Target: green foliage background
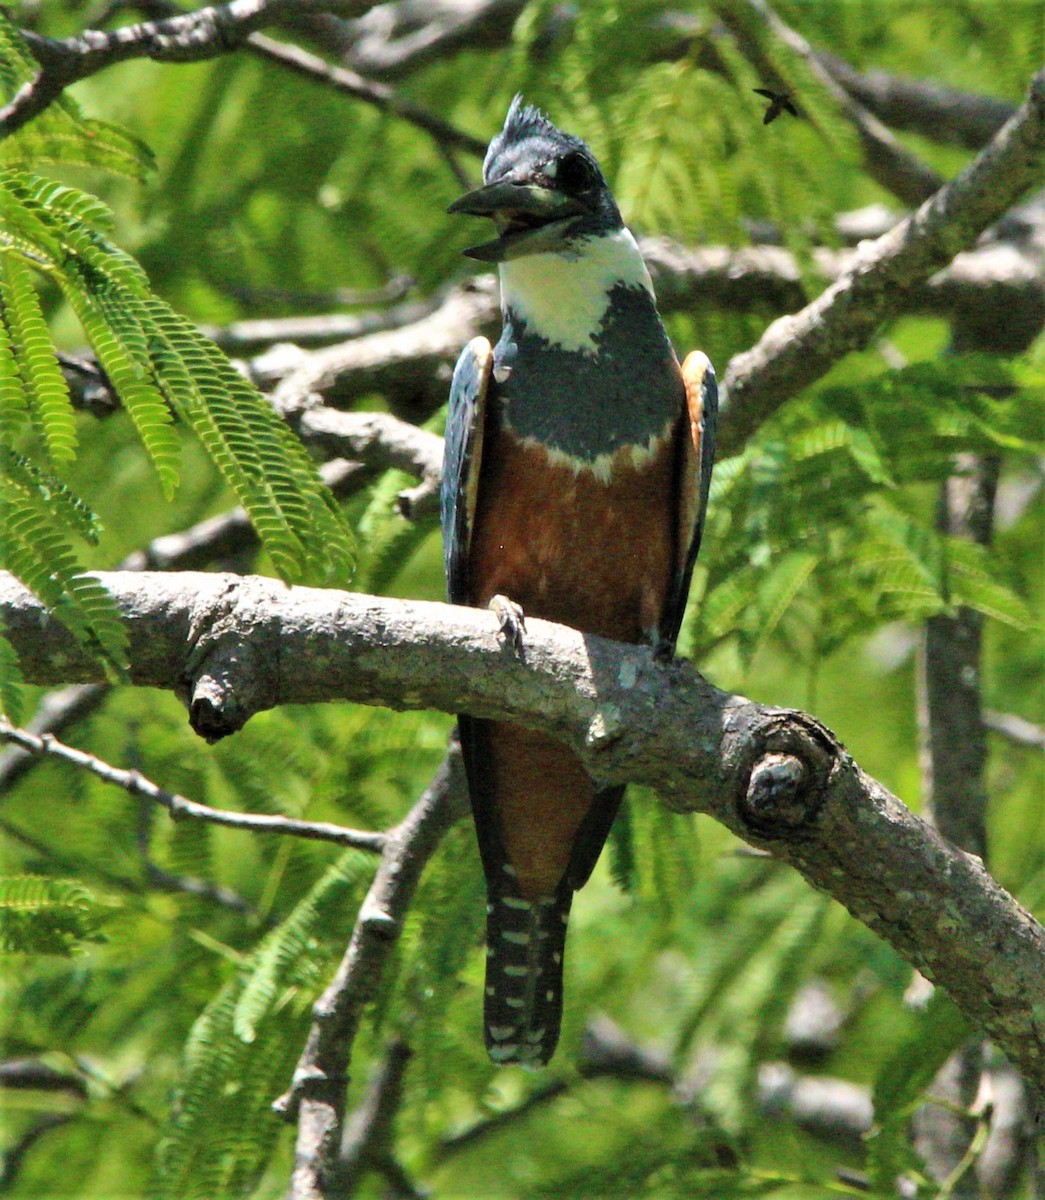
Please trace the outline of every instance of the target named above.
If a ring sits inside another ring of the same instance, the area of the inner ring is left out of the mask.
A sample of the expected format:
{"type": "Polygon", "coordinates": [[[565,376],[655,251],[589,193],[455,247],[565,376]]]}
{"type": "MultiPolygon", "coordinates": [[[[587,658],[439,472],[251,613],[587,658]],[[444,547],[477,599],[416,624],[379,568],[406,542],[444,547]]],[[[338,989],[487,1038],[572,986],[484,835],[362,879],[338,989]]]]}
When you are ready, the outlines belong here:
{"type": "MultiPolygon", "coordinates": [[[[872,1195],[890,1195],[891,1172],[912,1166],[905,1117],[927,1086],[910,1048],[941,1058],[966,1035],[944,1003],[913,1012],[902,1003],[911,972],[874,936],[784,867],[747,855],[711,821],[674,817],[636,792],[592,883],[574,906],[562,1048],[543,1079],[489,1065],[480,1040],[482,888],[470,830],[454,829],[427,872],[387,979],[355,1047],[351,1103],[393,1036],[413,1045],[396,1148],[408,1170],[444,1196],[812,1196],[847,1194],[836,1167],[869,1168],[862,1153],[762,1119],[753,1101],[760,1064],[783,1054],[783,1019],[798,988],[821,979],[849,1015],[839,1047],[805,1068],[874,1087],[881,1130],[871,1152],[872,1195]],[[694,1104],[655,1084],[586,1079],[574,1067],[586,1022],[601,1011],[701,1083],[694,1104]],[[457,1148],[452,1135],[546,1087],[549,1077],[567,1087],[492,1134],[457,1148]]],[[[293,1137],[267,1107],[287,1087],[315,999],[337,962],[373,869],[362,853],[179,823],[82,774],[47,761],[2,799],[1,995],[5,1058],[37,1057],[88,1077],[89,1101],[32,1092],[0,1094],[8,1144],[46,1111],[72,1116],[26,1157],[12,1196],[276,1197],[286,1191],[293,1137]],[[217,885],[236,901],[164,889],[156,870],[217,885]]],[[[767,702],[808,707],[832,727],[865,768],[916,808],[919,803],[913,651],[925,616],[964,603],[987,616],[984,705],[1042,721],[1042,505],[1030,505],[982,551],[933,530],[937,487],[960,450],[1002,453],[1004,488],[1041,475],[1045,355],[1041,341],[1019,360],[948,355],[945,322],[912,316],[884,331],[909,366],[896,370],[874,346],[786,407],[737,458],[720,462],[683,645],[714,682],[767,702]]],[[[120,301],[138,297],[147,330],[190,345],[189,324],[327,308],[336,288],[369,289],[406,270],[424,295],[466,271],[459,254],[475,233],[442,214],[461,188],[436,145],[417,129],[242,54],[196,66],[125,63],[75,88],[81,112],[56,113],[7,146],[0,198],[34,196],[47,215],[64,208],[85,251],[122,265],[120,301]],[[84,112],[112,124],[110,160],[76,164],[47,146],[84,112]]],[[[801,61],[775,41],[765,47],[814,119],[762,125],[757,76],[720,37],[725,74],[699,67],[700,41],[675,61],[660,61],[662,0],[585,0],[569,39],[544,42],[551,0],[526,5],[506,48],[466,51],[413,72],[402,92],[479,137],[492,135],[516,89],[594,145],[632,227],[694,243],[745,244],[750,221],[771,219],[805,265],[814,242],[835,242],[834,214],[886,198],[864,173],[857,139],[801,61]]],[[[242,388],[226,413],[227,366],[187,349],[203,398],[168,388],[103,421],[71,410],[45,352],[9,372],[33,394],[0,402],[5,447],[4,502],[28,508],[25,567],[59,555],[65,605],[118,671],[122,642],[101,597],[83,592],[78,569],[110,566],[151,539],[252,499],[250,478],[283,482],[252,502],[261,527],[287,513],[250,569],[337,580],[348,570],[348,524],[358,535],[355,587],[430,598],[443,596],[435,529],[405,530],[388,509],[401,478],[390,475],[336,516],[318,496],[307,466],[242,388]],[[243,466],[261,435],[264,462],[243,466]],[[253,429],[228,436],[246,411],[253,429]]],[[[403,815],[442,758],[448,717],[332,707],[267,712],[218,747],[194,739],[174,698],[120,688],[69,739],[210,804],[384,829],[403,815]]],[[[1045,55],[1041,3],[887,3],[793,0],[776,8],[811,41],[863,67],[922,77],[1016,102],[1045,55]]],[[[1041,765],[1032,752],[995,739],[990,768],[991,870],[1032,909],[1045,912],[1045,823],[1041,765]]],[[[17,254],[5,255],[5,311],[44,323],[63,349],[82,347],[86,294],[29,276],[17,254]]],[[[703,347],[720,368],[755,340],[772,315],[706,311],[671,318],[677,348],[703,347]]],[[[77,6],[43,4],[37,27],[60,36],[84,25],[77,6]]],[[[949,177],[966,153],[907,134],[903,140],[949,177]]],[[[137,344],[120,303],[102,313],[120,346],[137,344]]],[[[696,27],[712,37],[715,8],[694,5],[696,27]]]]}

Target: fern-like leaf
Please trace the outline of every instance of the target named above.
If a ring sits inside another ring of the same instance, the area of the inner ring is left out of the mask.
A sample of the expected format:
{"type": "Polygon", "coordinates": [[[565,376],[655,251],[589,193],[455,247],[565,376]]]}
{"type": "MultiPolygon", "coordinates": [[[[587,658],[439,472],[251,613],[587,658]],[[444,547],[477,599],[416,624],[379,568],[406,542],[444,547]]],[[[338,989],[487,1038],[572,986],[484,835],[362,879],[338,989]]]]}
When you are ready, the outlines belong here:
{"type": "Polygon", "coordinates": [[[921,1164],[910,1141],[908,1126],[910,1115],[942,1066],[969,1034],[969,1024],[945,994],[936,989],[923,1011],[919,1013],[909,1034],[887,1059],[874,1085],[875,1128],[868,1140],[868,1169],[872,1184],[884,1195],[893,1194],[896,1179],[908,1169],[921,1170],[921,1164]]]}
{"type": "Polygon", "coordinates": [[[0,715],[15,725],[21,723],[22,705],[22,693],[21,686],[23,679],[17,654],[9,641],[0,633],[0,715]]]}
{"type": "Polygon", "coordinates": [[[32,273],[18,254],[0,255],[0,318],[5,326],[23,387],[49,456],[55,464],[75,459],[77,441],[74,416],[67,385],[57,362],[50,336],[33,283],[32,273]]]}
{"type": "Polygon", "coordinates": [[[0,950],[28,954],[55,954],[67,956],[82,950],[84,943],[105,941],[103,929],[107,913],[92,893],[79,881],[28,875],[0,878],[0,950]]]}
{"type": "Polygon", "coordinates": [[[71,549],[59,529],[55,528],[54,513],[38,491],[23,489],[11,475],[0,476],[0,515],[5,535],[0,541],[0,564],[15,575],[46,604],[76,637],[107,664],[119,670],[126,668],[128,639],[113,600],[97,580],[81,572],[71,549]]]}

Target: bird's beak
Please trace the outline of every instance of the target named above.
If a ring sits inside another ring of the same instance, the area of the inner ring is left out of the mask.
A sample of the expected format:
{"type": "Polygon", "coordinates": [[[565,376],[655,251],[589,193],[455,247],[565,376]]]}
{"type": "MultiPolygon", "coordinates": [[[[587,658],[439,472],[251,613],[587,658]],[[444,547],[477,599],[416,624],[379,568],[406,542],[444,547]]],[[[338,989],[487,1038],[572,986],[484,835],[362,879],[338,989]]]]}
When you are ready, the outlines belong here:
{"type": "Polygon", "coordinates": [[[464,255],[480,261],[499,262],[527,255],[563,249],[565,236],[576,218],[586,214],[588,210],[578,201],[552,189],[532,184],[521,184],[499,181],[476,189],[461,197],[448,207],[448,212],[488,217],[494,220],[500,232],[498,239],[465,250],[464,255]]]}

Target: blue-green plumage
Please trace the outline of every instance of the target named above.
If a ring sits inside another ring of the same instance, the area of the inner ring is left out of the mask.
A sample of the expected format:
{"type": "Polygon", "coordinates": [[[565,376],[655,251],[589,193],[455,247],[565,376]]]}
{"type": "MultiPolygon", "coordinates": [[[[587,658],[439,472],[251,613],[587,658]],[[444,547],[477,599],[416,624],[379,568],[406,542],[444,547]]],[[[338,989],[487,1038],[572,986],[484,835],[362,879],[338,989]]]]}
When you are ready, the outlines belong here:
{"type": "MultiPolygon", "coordinates": [[[[467,253],[500,266],[504,331],[495,348],[479,337],[462,352],[454,374],[447,422],[442,514],[448,593],[454,603],[481,605],[501,593],[531,614],[627,641],[649,640],[669,653],[679,630],[703,521],[711,466],[716,396],[713,370],[704,355],[691,354],[681,369],[658,315],[648,272],[589,148],[516,99],[484,162],[484,185],[450,209],[493,217],[500,236],[467,253]]],[[[459,729],[489,900],[485,1002],[486,1044],[494,1062],[547,1063],[559,1036],[566,927],[573,892],[587,880],[608,834],[624,788],[599,789],[566,747],[519,727],[461,716],[459,729]]]]}
{"type": "Polygon", "coordinates": [[[643,446],[677,420],[685,400],[677,360],[648,292],[642,287],[616,286],[608,293],[608,304],[594,339],[595,353],[565,348],[550,341],[526,319],[506,310],[504,330],[495,350],[495,370],[504,381],[497,389],[501,415],[518,437],[534,439],[553,451],[587,462],[634,445],[643,446]]]}

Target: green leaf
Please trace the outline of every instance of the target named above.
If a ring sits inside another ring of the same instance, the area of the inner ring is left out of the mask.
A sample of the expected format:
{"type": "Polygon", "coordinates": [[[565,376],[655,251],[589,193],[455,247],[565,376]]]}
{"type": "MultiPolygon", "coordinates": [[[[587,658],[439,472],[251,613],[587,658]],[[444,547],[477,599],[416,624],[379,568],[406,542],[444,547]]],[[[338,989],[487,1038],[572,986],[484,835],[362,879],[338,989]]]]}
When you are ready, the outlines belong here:
{"type": "Polygon", "coordinates": [[[326,964],[340,951],[346,923],[354,912],[374,871],[374,857],[351,849],[340,856],[277,929],[273,930],[197,1019],[185,1045],[171,1119],[160,1148],[158,1185],[150,1194],[179,1200],[245,1194],[268,1160],[279,1126],[271,1111],[271,1100],[287,1088],[306,1028],[306,1018],[326,964]]]}
{"type": "Polygon", "coordinates": [[[970,1028],[967,1021],[944,993],[937,988],[924,1009],[917,1013],[911,1031],[885,1062],[876,1079],[873,1094],[876,1127],[868,1139],[868,1171],[873,1185],[890,1195],[898,1176],[908,1170],[920,1170],[921,1166],[908,1135],[909,1118],[945,1062],[969,1036],[970,1028]]]}
{"type": "Polygon", "coordinates": [[[81,572],[70,547],[55,523],[49,499],[37,489],[23,488],[13,475],[0,475],[0,519],[5,535],[0,541],[0,564],[17,576],[55,615],[91,653],[117,672],[126,669],[128,639],[114,602],[97,580],[81,572]]]}
{"type": "Polygon", "coordinates": [[[20,723],[23,705],[22,687],[23,677],[20,669],[18,657],[11,643],[0,632],[0,715],[16,726],[20,723]]]}
{"type": "Polygon", "coordinates": [[[40,428],[49,457],[54,463],[68,462],[75,457],[77,440],[73,410],[66,382],[58,364],[29,269],[18,254],[0,254],[0,318],[7,329],[7,338],[33,418],[40,428]]]}
{"type": "Polygon", "coordinates": [[[0,877],[0,950],[7,953],[69,955],[82,952],[85,943],[105,941],[103,929],[108,914],[93,894],[80,881],[29,875],[0,877]]]}

